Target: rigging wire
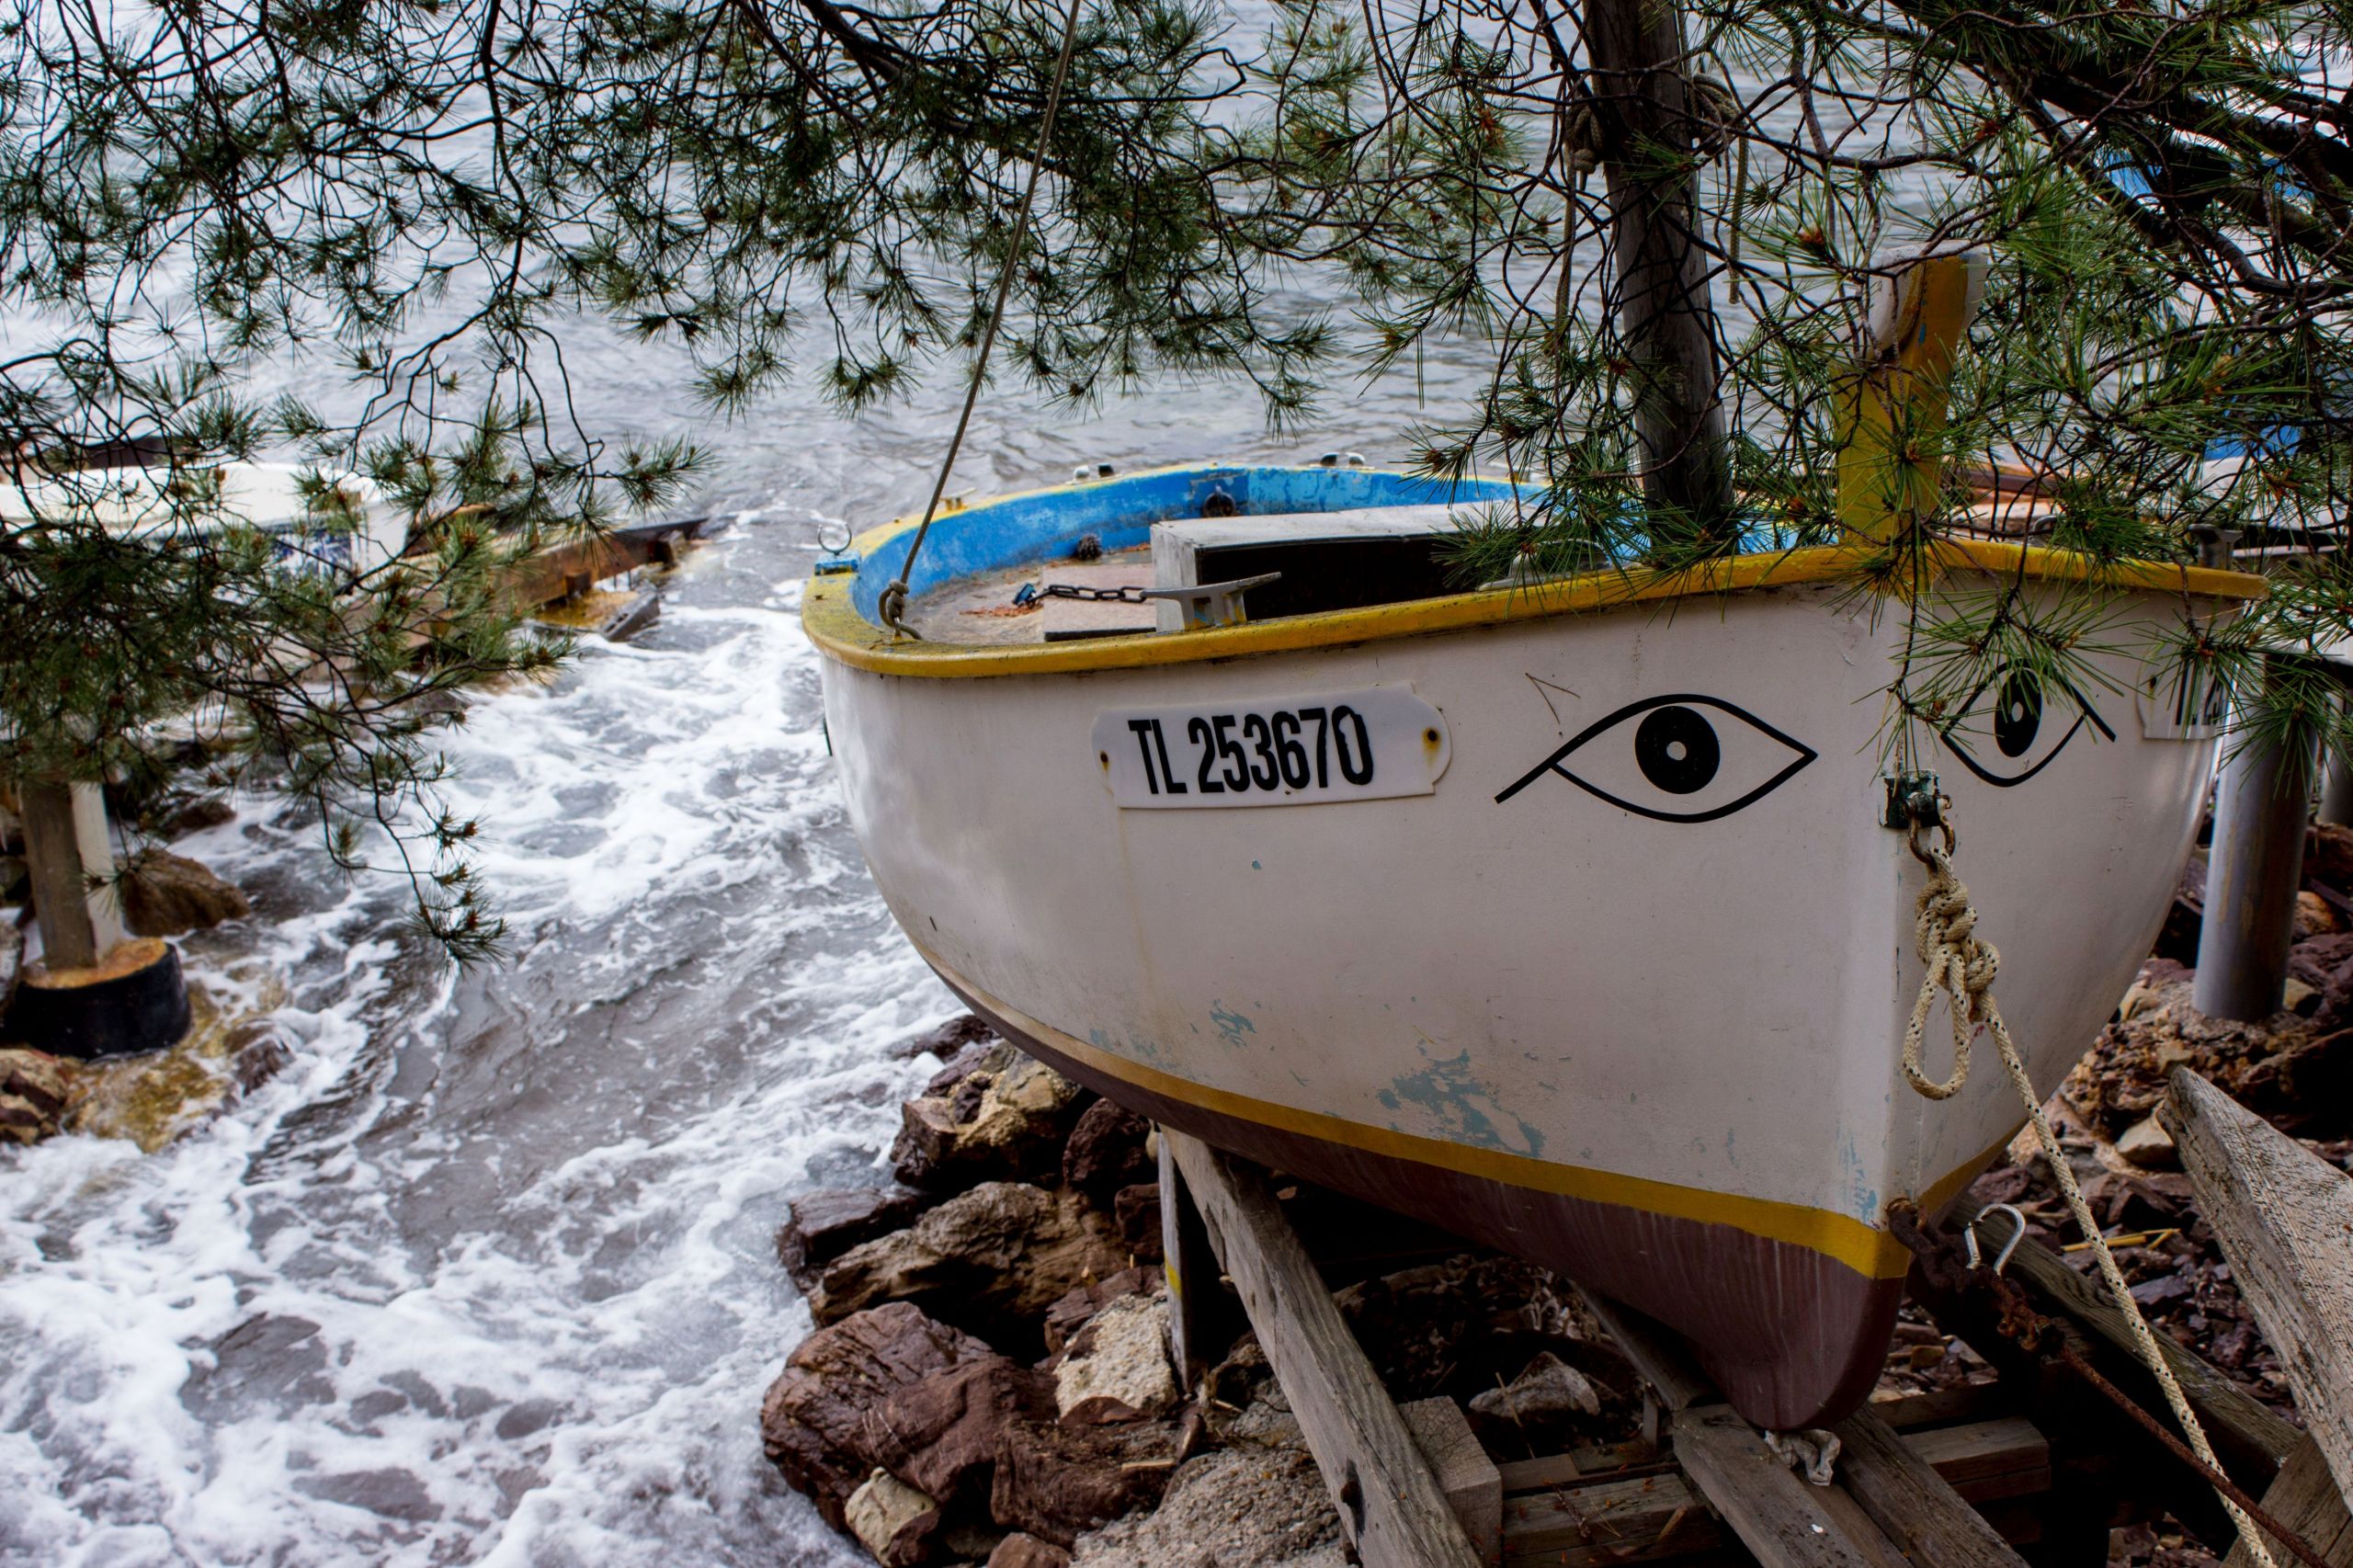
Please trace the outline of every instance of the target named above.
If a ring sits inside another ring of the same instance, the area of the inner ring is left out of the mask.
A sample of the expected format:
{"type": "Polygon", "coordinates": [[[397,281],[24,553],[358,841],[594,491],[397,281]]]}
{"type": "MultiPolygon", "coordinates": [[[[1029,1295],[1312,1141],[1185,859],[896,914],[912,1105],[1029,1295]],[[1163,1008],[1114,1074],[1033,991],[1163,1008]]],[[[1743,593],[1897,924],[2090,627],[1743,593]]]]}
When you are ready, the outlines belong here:
{"type": "Polygon", "coordinates": [[[897,576],[882,592],[878,610],[885,625],[896,633],[921,640],[919,633],[903,620],[911,573],[933,523],[972,417],[1007,303],[1012,280],[1025,247],[1030,216],[1073,55],[1083,0],[1071,0],[1054,74],[1043,107],[1039,137],[1023,195],[1017,210],[1007,256],[1001,271],[990,316],[974,362],[962,409],[922,519],[897,576]]]}

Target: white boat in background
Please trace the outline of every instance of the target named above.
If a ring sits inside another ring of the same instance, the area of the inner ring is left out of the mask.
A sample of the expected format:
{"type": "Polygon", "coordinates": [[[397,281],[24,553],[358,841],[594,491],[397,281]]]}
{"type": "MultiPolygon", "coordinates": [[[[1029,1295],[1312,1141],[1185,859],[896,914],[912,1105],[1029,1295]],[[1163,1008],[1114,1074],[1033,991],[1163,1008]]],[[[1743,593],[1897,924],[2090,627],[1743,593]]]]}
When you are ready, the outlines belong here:
{"type": "MultiPolygon", "coordinates": [[[[1856,553],[1836,548],[1745,555],[1673,578],[1607,571],[1533,587],[1451,592],[1438,557],[1454,509],[1510,497],[1493,482],[1455,487],[1347,468],[1200,467],[1098,480],[969,508],[939,522],[911,581],[916,640],[885,630],[878,605],[908,555],[910,522],[873,530],[810,580],[803,603],[851,816],[882,894],[913,942],[948,983],[1010,1039],[1118,1102],[1224,1147],[1545,1263],[1682,1331],[1745,1416],[1774,1429],[1824,1423],[1861,1402],[1878,1375],[1908,1260],[1887,1219],[1899,1199],[1938,1209],[1987,1165],[2022,1119],[2001,1073],[1979,1071],[1955,1099],[1931,1104],[1900,1076],[1900,1040],[1920,977],[1911,927],[1922,876],[1873,765],[1884,687],[1904,624],[1850,589],[1856,553]],[[1239,597],[1248,620],[1197,625],[1239,597]],[[1063,604],[1091,607],[1092,623],[1047,619],[1063,604]]],[[[2024,670],[1999,676],[1945,732],[1942,779],[1966,833],[1964,875],[2003,953],[2002,1006],[2046,1089],[2079,1057],[2150,948],[2196,830],[2216,736],[2145,676],[2143,650],[2186,612],[2211,616],[2263,591],[2256,577],[2150,563],[2101,573],[2115,606],[2102,688],[2046,689],[2024,670]]],[[[1948,592],[2016,582],[2048,596],[2091,576],[2086,562],[2013,540],[1942,546],[1948,592]]]]}
{"type": "Polygon", "coordinates": [[[177,535],[227,527],[250,528],[269,537],[286,571],[347,579],[398,559],[407,542],[408,517],[387,500],[375,482],[358,473],[333,476],[324,489],[306,481],[319,476],[294,464],[234,461],[85,468],[28,475],[0,483],[0,525],[25,526],[36,521],[96,523],[115,535],[163,541],[177,535]]]}

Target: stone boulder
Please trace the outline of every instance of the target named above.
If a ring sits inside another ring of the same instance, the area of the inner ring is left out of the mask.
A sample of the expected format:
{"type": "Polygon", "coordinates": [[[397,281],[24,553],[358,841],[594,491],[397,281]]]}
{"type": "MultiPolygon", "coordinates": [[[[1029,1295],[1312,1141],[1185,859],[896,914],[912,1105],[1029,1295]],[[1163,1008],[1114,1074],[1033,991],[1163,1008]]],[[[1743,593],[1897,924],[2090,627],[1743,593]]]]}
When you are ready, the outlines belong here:
{"type": "Polygon", "coordinates": [[[892,1303],[854,1315],[813,1334],[796,1347],[764,1399],[761,1421],[765,1451],[790,1484],[812,1497],[829,1524],[844,1528],[847,1501],[880,1466],[875,1419],[892,1397],[944,1371],[1002,1359],[983,1342],[926,1317],[913,1304],[892,1303]]]}
{"type": "Polygon", "coordinates": [[[908,1568],[924,1561],[942,1518],[938,1506],[926,1494],[896,1480],[886,1471],[877,1468],[844,1504],[845,1524],[849,1533],[885,1568],[908,1568]]]}
{"type": "Polygon", "coordinates": [[[1049,1181],[1059,1173],[1063,1145],[1086,1105],[1086,1092],[1051,1069],[999,1042],[951,1083],[944,1072],[925,1095],[904,1104],[903,1126],[891,1152],[894,1171],[903,1184],[943,1191],[993,1179],[1049,1181]]]}
{"type": "Polygon", "coordinates": [[[854,1529],[853,1513],[882,1544],[866,1543],[893,1567],[936,1561],[949,1534],[978,1518],[1065,1547],[1082,1531],[1154,1501],[1199,1432],[1198,1424],[1143,1420],[1086,1426],[1060,1422],[1052,1374],[1028,1369],[901,1302],[862,1312],[819,1332],[796,1349],[763,1404],[765,1449],[790,1484],[811,1494],[830,1524],[854,1529]],[[879,1470],[896,1488],[875,1482],[879,1470]]]}
{"type": "Polygon", "coordinates": [[[1157,1511],[1131,1517],[1080,1536],[1072,1552],[1071,1568],[1344,1568],[1349,1560],[1341,1538],[1339,1520],[1313,1460],[1299,1448],[1220,1449],[1190,1460],[1172,1478],[1157,1511]]]}
{"type": "Polygon", "coordinates": [[[1165,1414],[1182,1402],[1182,1392],[1169,1357],[1170,1325],[1167,1297],[1135,1293],[1114,1302],[1087,1322],[1071,1340],[1053,1366],[1058,1412],[1065,1424],[1093,1425],[1165,1414]]]}
{"type": "Polygon", "coordinates": [[[151,848],[131,857],[121,864],[119,891],[126,924],[134,934],[146,937],[167,937],[213,926],[251,914],[251,904],[243,892],[193,859],[151,848]]]}
{"type": "Polygon", "coordinates": [[[1131,1267],[1073,1288],[1047,1309],[1040,1326],[1047,1352],[1058,1355],[1080,1328],[1114,1302],[1132,1295],[1155,1293],[1165,1288],[1160,1270],[1131,1267]]]}
{"type": "Polygon", "coordinates": [[[887,1301],[912,1301],[942,1319],[1029,1357],[1043,1352],[1040,1324],[1048,1309],[1070,1290],[1123,1270],[1128,1259],[1106,1220],[1074,1193],[1054,1194],[1024,1183],[987,1182],[926,1212],[914,1226],[853,1247],[826,1267],[809,1300],[814,1320],[824,1325],[887,1301]]]}
{"type": "Polygon", "coordinates": [[[1080,1116],[1064,1147],[1061,1163],[1064,1185],[1086,1193],[1098,1203],[1108,1203],[1120,1189],[1140,1183],[1156,1180],[1156,1165],[1145,1147],[1152,1125],[1144,1119],[1109,1100],[1097,1100],[1080,1116]]]}
{"type": "Polygon", "coordinates": [[[985,1568],[1068,1568],[1072,1557],[1067,1550],[1023,1532],[1016,1532],[1004,1538],[996,1546],[987,1560],[985,1568]]]}
{"type": "Polygon", "coordinates": [[[778,1259],[804,1295],[814,1290],[825,1266],[854,1246],[911,1223],[938,1199],[912,1188],[895,1186],[842,1190],[819,1190],[791,1201],[787,1220],[775,1235],[778,1259]]]}
{"type": "Polygon", "coordinates": [[[1164,1234],[1159,1189],[1155,1179],[1119,1189],[1112,1203],[1116,1227],[1121,1240],[1132,1256],[1142,1262],[1158,1263],[1164,1260],[1164,1234]]]}
{"type": "Polygon", "coordinates": [[[0,1049],[0,1137],[27,1144],[58,1132],[72,1096],[75,1066],[64,1060],[32,1049],[0,1049]]]}

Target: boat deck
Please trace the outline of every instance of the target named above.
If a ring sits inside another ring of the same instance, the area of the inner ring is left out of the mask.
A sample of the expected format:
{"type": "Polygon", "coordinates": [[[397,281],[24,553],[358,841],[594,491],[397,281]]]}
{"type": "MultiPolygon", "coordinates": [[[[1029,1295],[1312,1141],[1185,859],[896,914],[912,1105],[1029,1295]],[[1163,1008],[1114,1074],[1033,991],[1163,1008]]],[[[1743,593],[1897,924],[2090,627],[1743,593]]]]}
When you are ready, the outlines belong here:
{"type": "Polygon", "coordinates": [[[914,599],[906,620],[926,641],[961,644],[1019,645],[1155,631],[1155,610],[1153,603],[1049,597],[1042,591],[1057,584],[1099,591],[1147,587],[1154,581],[1151,547],[1141,545],[1105,553],[1092,562],[1069,560],[1016,565],[963,576],[914,599]],[[1024,584],[1036,584],[1040,595],[1019,606],[1013,601],[1024,584]]]}

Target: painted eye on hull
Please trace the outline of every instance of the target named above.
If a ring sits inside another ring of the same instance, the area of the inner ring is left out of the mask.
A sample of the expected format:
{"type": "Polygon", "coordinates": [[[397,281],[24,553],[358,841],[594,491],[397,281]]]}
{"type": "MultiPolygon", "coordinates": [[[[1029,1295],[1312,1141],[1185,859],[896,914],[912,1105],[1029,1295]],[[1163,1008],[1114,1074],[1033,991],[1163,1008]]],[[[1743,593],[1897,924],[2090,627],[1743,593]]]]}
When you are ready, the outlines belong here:
{"type": "Polygon", "coordinates": [[[1974,777],[1995,787],[2012,787],[2036,777],[2087,724],[2111,741],[2116,733],[2070,682],[2013,665],[1989,678],[1939,733],[1946,745],[1974,777]]]}
{"type": "Polygon", "coordinates": [[[1549,771],[1617,807],[1661,821],[1695,824],[1726,816],[1755,802],[1816,758],[1816,752],[1730,702],[1696,693],[1646,699],[1620,709],[1585,729],[1496,796],[1497,804],[1507,801],[1549,771]]]}

